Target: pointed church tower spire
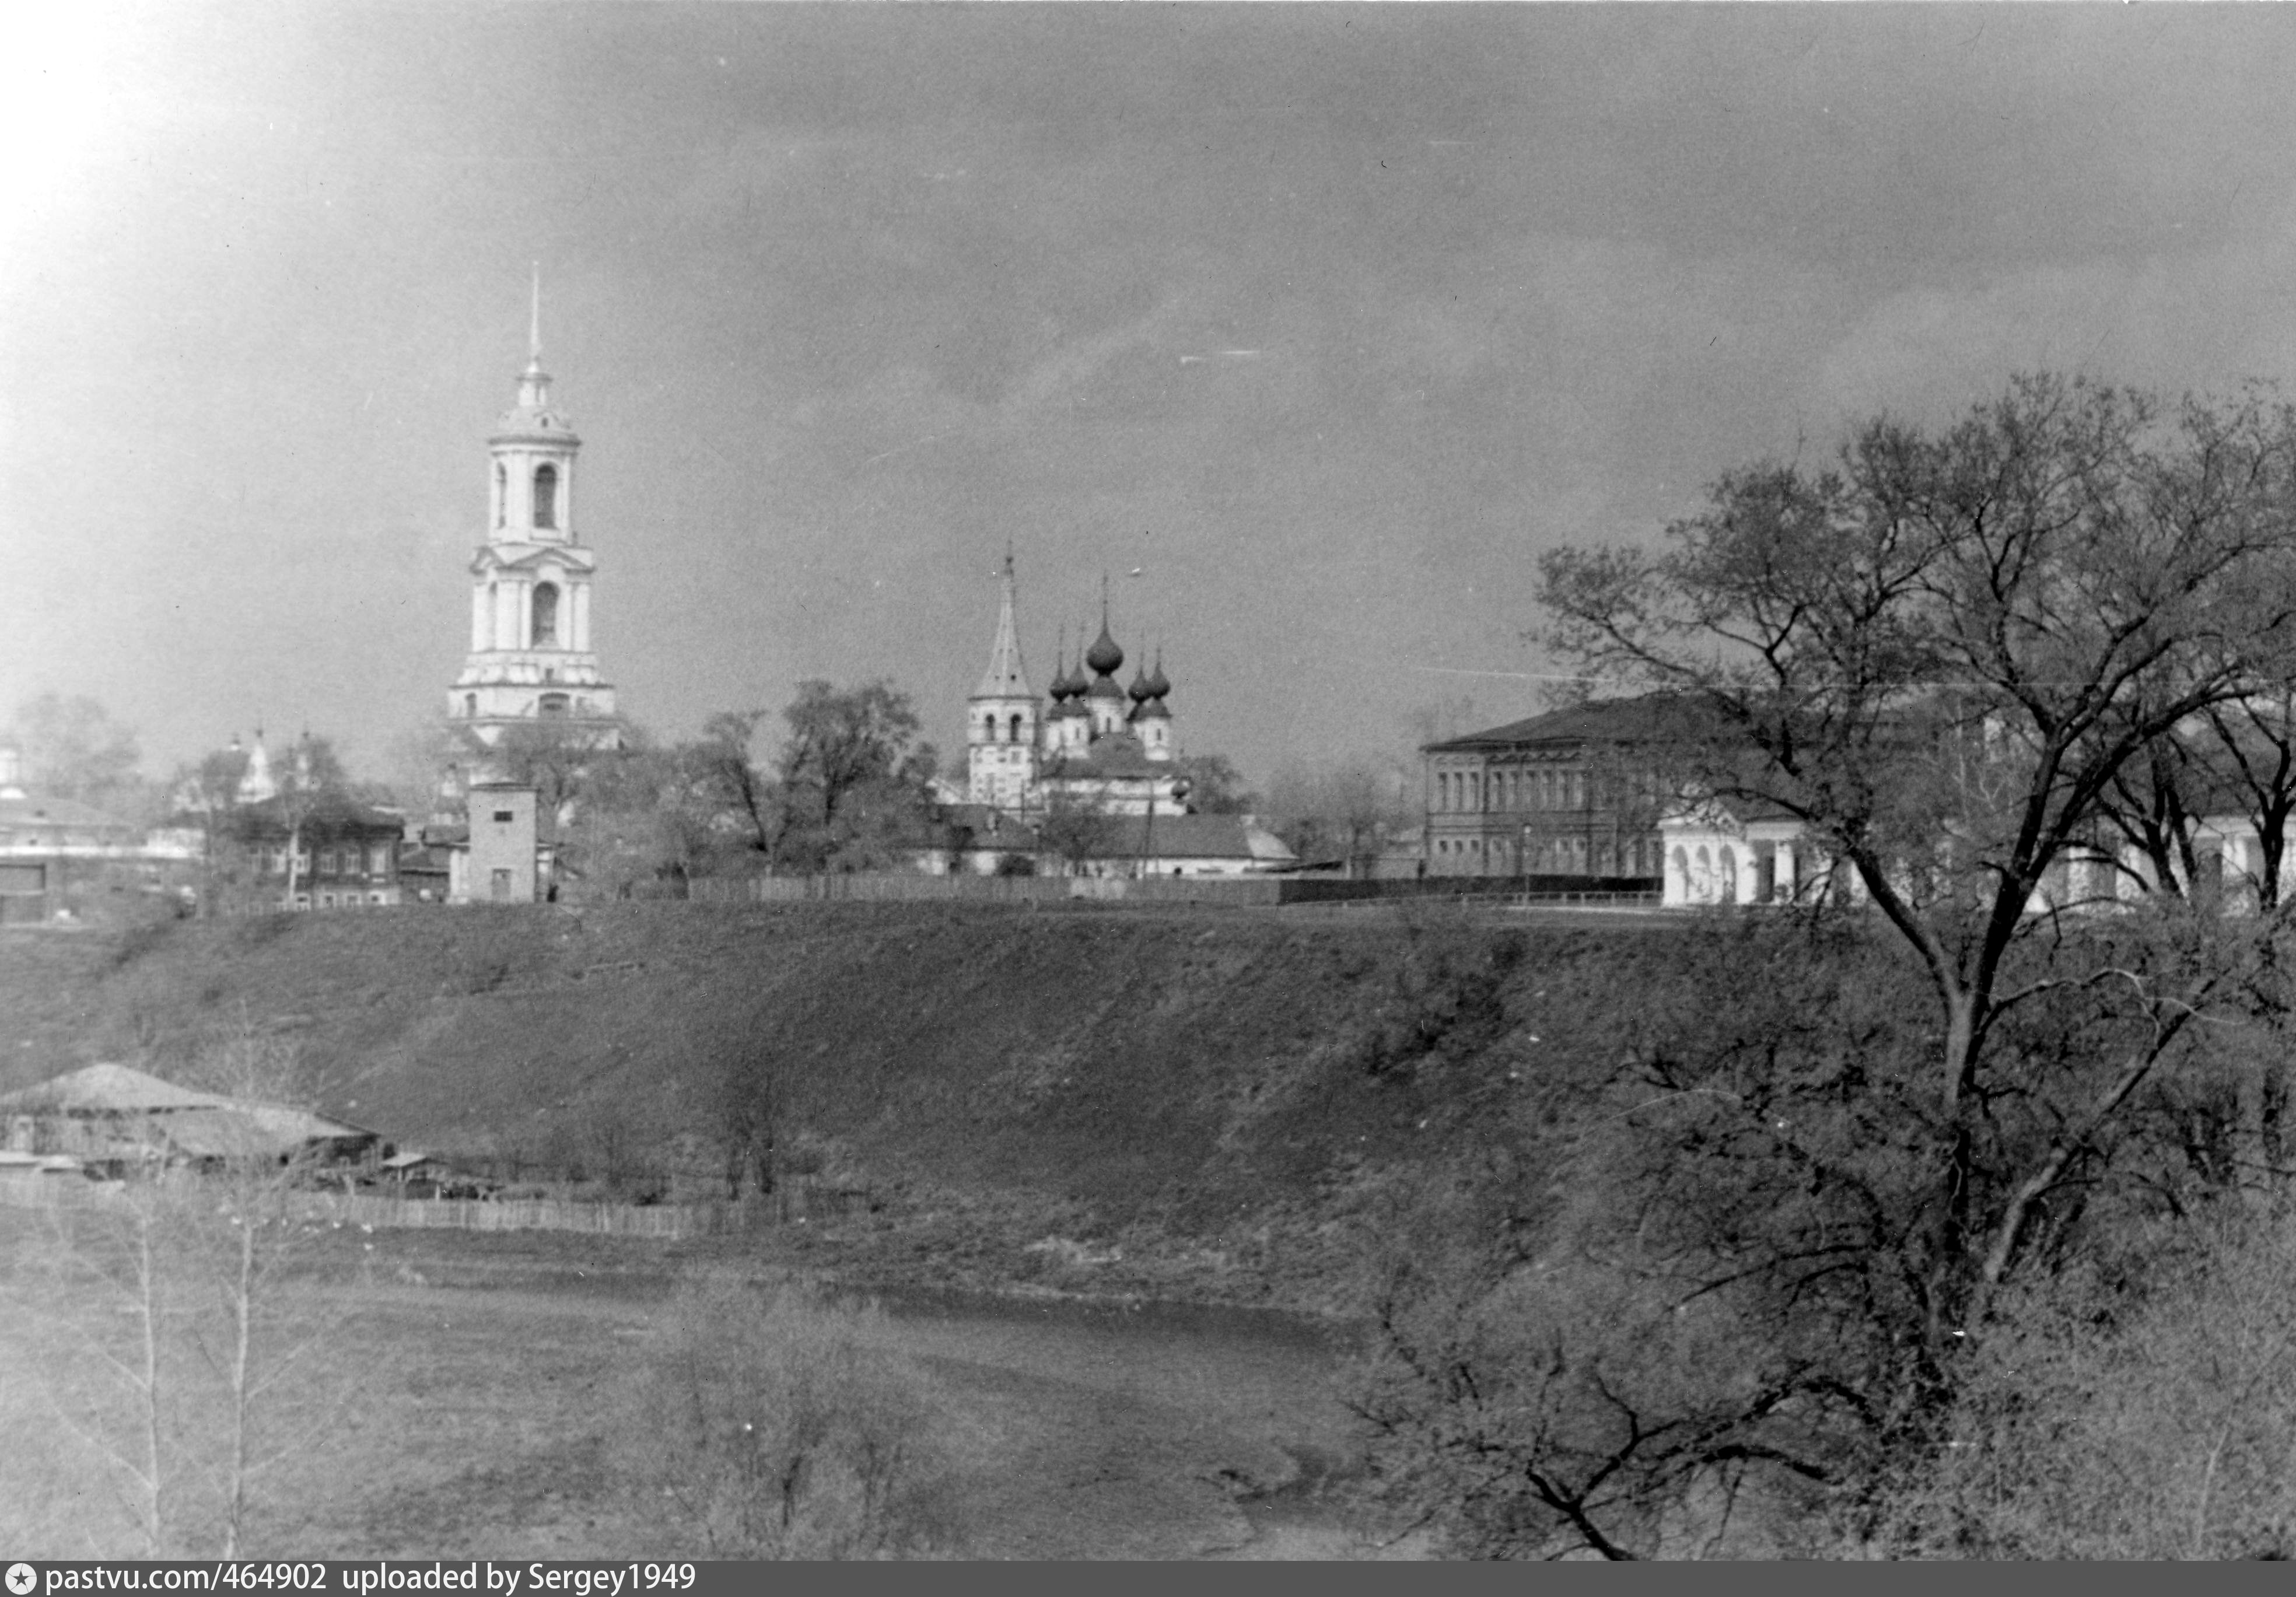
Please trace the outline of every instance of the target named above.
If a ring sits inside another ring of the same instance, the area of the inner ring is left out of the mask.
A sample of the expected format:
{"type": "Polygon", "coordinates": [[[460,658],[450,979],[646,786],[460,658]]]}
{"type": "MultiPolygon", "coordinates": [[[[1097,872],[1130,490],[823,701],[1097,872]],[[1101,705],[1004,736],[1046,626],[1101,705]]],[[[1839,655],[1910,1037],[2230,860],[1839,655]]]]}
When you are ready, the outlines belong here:
{"type": "Polygon", "coordinates": [[[1001,572],[1000,610],[989,664],[977,689],[967,700],[966,729],[969,801],[1004,810],[1022,809],[1036,780],[1040,706],[1027,682],[1017,637],[1015,568],[1009,541],[1001,572]]]}
{"type": "Polygon", "coordinates": [[[988,666],[972,698],[1034,698],[1026,680],[1018,641],[1015,614],[1016,586],[1013,557],[1009,545],[1002,567],[1000,611],[988,666]]]}

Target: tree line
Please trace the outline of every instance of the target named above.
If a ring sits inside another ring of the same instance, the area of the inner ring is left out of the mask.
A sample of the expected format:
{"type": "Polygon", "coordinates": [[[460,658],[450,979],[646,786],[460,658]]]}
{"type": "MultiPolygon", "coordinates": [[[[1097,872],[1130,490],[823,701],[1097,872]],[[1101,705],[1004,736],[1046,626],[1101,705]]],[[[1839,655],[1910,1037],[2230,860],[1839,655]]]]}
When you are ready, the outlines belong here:
{"type": "MultiPolygon", "coordinates": [[[[943,836],[934,784],[942,765],[907,692],[882,679],[846,687],[808,679],[784,708],[716,712],[692,740],[664,741],[628,719],[612,723],[612,747],[602,747],[598,725],[539,720],[511,728],[493,750],[478,749],[453,722],[436,722],[402,738],[386,758],[394,774],[382,779],[353,772],[331,737],[306,733],[270,760],[275,795],[258,814],[240,799],[253,750],[234,745],[184,763],[161,782],[142,776],[136,737],[94,699],[46,693],[20,705],[10,727],[26,785],[150,824],[193,819],[202,832],[210,900],[252,889],[252,836],[284,822],[291,842],[301,821],[331,798],[388,807],[420,821],[439,804],[439,776],[451,766],[467,774],[480,758],[504,778],[535,786],[545,812],[559,820],[562,856],[590,890],[616,895],[711,875],[893,869],[906,863],[922,839],[943,836]]],[[[1414,826],[1416,780],[1400,760],[1349,759],[1278,771],[1262,796],[1225,755],[1201,752],[1176,760],[1193,814],[1256,815],[1303,857],[1365,875],[1382,848],[1414,826]]],[[[1053,800],[1033,815],[1046,857],[1080,861],[1106,847],[1114,823],[1089,803],[1053,800]]]]}

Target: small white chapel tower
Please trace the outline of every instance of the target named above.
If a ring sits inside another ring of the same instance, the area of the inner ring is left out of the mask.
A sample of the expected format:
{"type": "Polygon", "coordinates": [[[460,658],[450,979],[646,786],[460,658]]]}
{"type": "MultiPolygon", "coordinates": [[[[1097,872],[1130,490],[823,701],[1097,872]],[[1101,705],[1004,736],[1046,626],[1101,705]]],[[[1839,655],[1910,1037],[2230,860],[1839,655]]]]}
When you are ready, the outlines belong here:
{"type": "Polygon", "coordinates": [[[550,380],[539,362],[539,268],[533,290],[529,362],[520,378],[515,405],[503,414],[488,441],[491,466],[489,532],[469,568],[472,577],[470,652],[449,695],[449,718],[490,746],[512,725],[555,720],[594,725],[600,746],[613,744],[614,689],[601,678],[591,639],[591,590],[595,556],[579,543],[574,515],[574,465],[581,442],[548,396],[550,380]]]}
{"type": "Polygon", "coordinates": [[[968,800],[1016,811],[1030,798],[1037,775],[1038,701],[1027,682],[1017,638],[1014,563],[1009,545],[1003,566],[1000,612],[989,664],[978,687],[967,700],[968,800]]]}

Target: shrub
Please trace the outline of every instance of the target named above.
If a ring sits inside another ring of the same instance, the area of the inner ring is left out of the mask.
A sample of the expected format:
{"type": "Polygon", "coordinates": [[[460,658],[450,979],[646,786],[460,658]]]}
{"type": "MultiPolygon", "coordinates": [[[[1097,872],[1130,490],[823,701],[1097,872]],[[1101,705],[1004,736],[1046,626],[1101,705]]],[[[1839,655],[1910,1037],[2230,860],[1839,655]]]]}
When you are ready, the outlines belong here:
{"type": "Polygon", "coordinates": [[[2296,1247],[2286,1216],[2239,1214],[2194,1225],[2157,1229],[2134,1257],[2011,1296],[1963,1371],[1949,1441],[1933,1475],[1906,1491],[1898,1505],[1898,1550],[1954,1556],[2068,1559],[2286,1558],[2296,1554],[2296,1247]]]}
{"type": "Polygon", "coordinates": [[[712,1274],[681,1289],[652,1353],[634,1466],[638,1490],[671,1508],[680,1534],[717,1559],[851,1559],[910,1555],[940,1550],[951,1538],[944,1482],[930,1442],[931,1415],[921,1373],[882,1346],[885,1316],[873,1304],[841,1305],[801,1282],[759,1285],[731,1274],[712,1274]]]}

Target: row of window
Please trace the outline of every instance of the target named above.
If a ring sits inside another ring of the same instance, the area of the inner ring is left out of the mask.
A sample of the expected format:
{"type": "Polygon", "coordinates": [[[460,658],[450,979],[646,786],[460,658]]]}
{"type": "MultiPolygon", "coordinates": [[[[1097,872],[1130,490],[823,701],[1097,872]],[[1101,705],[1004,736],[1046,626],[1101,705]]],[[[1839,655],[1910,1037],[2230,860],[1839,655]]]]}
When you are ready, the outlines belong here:
{"type": "Polygon", "coordinates": [[[1435,809],[1442,812],[1578,809],[1586,806],[1587,788],[1584,771],[1564,768],[1531,769],[1516,767],[1487,772],[1438,771],[1435,809]]]}
{"type": "Polygon", "coordinates": [[[1661,847],[1655,839],[1638,838],[1620,841],[1614,849],[1608,839],[1564,838],[1535,840],[1525,849],[1505,838],[1437,839],[1435,846],[1438,856],[1475,856],[1476,866],[1536,873],[1644,876],[1657,874],[1661,847]]]}
{"type": "MultiPolygon", "coordinates": [[[[989,714],[983,717],[983,741],[994,742],[999,740],[1000,722],[996,716],[989,714]]],[[[1010,717],[1009,741],[1017,743],[1022,741],[1024,722],[1024,716],[1016,712],[1010,717]]]]}
{"type": "MultiPolygon", "coordinates": [[[[299,853],[298,872],[322,876],[384,874],[390,870],[394,850],[390,844],[379,843],[365,847],[352,845],[318,849],[316,854],[308,847],[299,853]]],[[[265,870],[273,874],[284,874],[288,867],[287,850],[283,847],[265,849],[263,858],[265,870]]]]}

